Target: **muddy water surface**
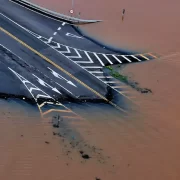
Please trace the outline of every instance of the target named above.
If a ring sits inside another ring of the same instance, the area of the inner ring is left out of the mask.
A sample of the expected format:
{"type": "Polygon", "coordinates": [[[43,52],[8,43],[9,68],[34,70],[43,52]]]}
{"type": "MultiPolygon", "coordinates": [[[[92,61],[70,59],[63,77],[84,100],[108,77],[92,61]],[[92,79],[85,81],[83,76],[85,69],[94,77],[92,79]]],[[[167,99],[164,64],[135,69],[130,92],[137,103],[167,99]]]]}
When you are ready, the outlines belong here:
{"type": "MultiPolygon", "coordinates": [[[[137,50],[141,49],[151,51],[161,51],[165,52],[170,51],[177,51],[180,46],[180,39],[178,38],[180,34],[180,23],[179,19],[180,15],[180,2],[177,0],[157,0],[159,1],[153,0],[114,0],[110,1],[98,0],[93,0],[89,1],[85,0],[74,0],[74,16],[77,16],[77,12],[81,12],[81,17],[86,19],[100,19],[104,21],[101,23],[93,24],[84,26],[83,29],[91,35],[106,43],[117,47],[137,50]],[[122,11],[124,7],[126,9],[124,21],[122,23],[122,11]]],[[[31,2],[34,2],[45,7],[64,14],[69,14],[69,9],[71,9],[71,0],[66,1],[64,0],[53,0],[49,1],[45,0],[31,0],[31,2]]]]}
{"type": "MultiPolygon", "coordinates": [[[[127,120],[110,110],[103,114],[102,108],[97,107],[90,110],[87,109],[87,113],[82,112],[82,115],[87,116],[88,123],[83,123],[83,126],[78,125],[75,126],[88,143],[103,149],[103,153],[106,163],[99,163],[94,157],[91,161],[83,162],[77,151],[73,151],[72,159],[65,155],[62,150],[64,146],[58,138],[52,135],[53,129],[47,122],[43,122],[34,110],[35,117],[31,117],[26,113],[30,111],[19,106],[16,110],[9,109],[9,104],[5,103],[4,107],[8,107],[1,110],[7,114],[1,115],[0,136],[0,152],[2,161],[0,163],[0,179],[59,179],[73,179],[92,180],[98,177],[102,180],[107,180],[112,179],[117,180],[121,179],[126,180],[150,180],[154,179],[163,180],[176,180],[180,179],[180,174],[179,170],[180,164],[178,157],[180,146],[179,140],[180,136],[180,113],[179,109],[180,105],[179,100],[180,84],[178,80],[180,69],[180,58],[179,54],[180,44],[180,23],[179,19],[180,15],[180,2],[176,0],[156,1],[155,0],[147,1],[140,0],[132,1],[119,0],[109,1],[95,0],[89,1],[75,0],[75,12],[81,11],[83,18],[96,19],[103,19],[104,22],[97,24],[93,24],[83,27],[88,33],[107,43],[119,47],[138,50],[141,49],[159,52],[166,56],[160,59],[144,63],[128,65],[123,69],[118,71],[135,81],[142,87],[148,88],[152,90],[152,94],[144,94],[131,90],[136,96],[135,102],[138,104],[139,110],[142,114],[130,117],[127,120]],[[126,8],[126,14],[123,23],[121,20],[121,13],[123,8],[126,8]],[[23,114],[19,118],[19,110],[23,114]],[[50,144],[44,142],[49,140],[50,144]]],[[[70,1],[62,1],[53,0],[49,1],[41,0],[31,0],[50,9],[66,14],[72,5],[70,1]]],[[[80,113],[80,109],[74,109],[80,113]]]]}

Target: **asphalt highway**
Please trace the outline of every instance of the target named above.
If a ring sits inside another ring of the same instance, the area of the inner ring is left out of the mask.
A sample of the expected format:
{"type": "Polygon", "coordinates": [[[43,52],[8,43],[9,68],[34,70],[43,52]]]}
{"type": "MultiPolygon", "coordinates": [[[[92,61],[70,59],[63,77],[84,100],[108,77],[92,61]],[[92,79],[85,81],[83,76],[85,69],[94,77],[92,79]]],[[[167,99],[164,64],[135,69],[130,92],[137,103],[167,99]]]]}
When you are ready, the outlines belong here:
{"type": "Polygon", "coordinates": [[[109,106],[113,107],[123,113],[129,112],[133,104],[131,99],[124,93],[119,82],[105,73],[103,67],[106,65],[146,61],[156,57],[150,53],[144,54],[129,54],[129,52],[120,51],[117,53],[112,49],[108,49],[102,45],[95,42],[90,39],[85,37],[79,32],[75,26],[61,21],[57,21],[41,15],[10,1],[4,0],[0,0],[0,75],[1,73],[0,79],[2,83],[0,87],[0,93],[7,96],[20,96],[23,98],[31,99],[33,97],[39,108],[41,113],[45,112],[46,114],[52,111],[48,110],[42,111],[41,108],[44,107],[44,103],[49,104],[56,102],[58,106],[54,109],[58,109],[61,105],[61,112],[68,112],[71,110],[62,105],[68,102],[89,102],[104,103],[109,106]]]}

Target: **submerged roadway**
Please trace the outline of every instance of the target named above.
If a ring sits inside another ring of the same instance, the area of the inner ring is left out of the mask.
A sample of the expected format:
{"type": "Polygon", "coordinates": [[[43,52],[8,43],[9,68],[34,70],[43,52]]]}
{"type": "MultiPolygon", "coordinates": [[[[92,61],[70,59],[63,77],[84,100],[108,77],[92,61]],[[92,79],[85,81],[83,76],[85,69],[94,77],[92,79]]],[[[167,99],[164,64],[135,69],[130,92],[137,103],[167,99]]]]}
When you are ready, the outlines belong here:
{"type": "Polygon", "coordinates": [[[12,1],[0,0],[0,78],[1,82],[0,89],[0,98],[16,97],[36,103],[43,117],[57,111],[64,117],[79,118],[79,115],[76,114],[66,106],[67,102],[94,102],[103,103],[116,109],[123,114],[129,111],[133,103],[131,97],[124,93],[123,85],[112,77],[106,74],[103,67],[109,65],[127,63],[146,61],[156,57],[152,54],[148,53],[142,54],[136,54],[119,50],[118,52],[112,49],[107,48],[82,34],[76,26],[44,16],[38,13],[19,5],[12,1]]]}

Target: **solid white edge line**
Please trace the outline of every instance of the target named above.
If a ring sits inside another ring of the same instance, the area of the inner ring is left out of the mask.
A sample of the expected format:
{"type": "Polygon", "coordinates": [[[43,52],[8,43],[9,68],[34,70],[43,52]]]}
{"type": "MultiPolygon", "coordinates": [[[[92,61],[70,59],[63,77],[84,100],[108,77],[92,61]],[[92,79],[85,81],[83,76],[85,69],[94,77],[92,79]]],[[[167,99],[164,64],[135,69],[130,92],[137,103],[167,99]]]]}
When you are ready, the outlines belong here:
{"type": "MultiPolygon", "coordinates": [[[[13,1],[9,0],[11,2],[22,7],[26,9],[28,9],[28,10],[40,15],[53,20],[58,22],[62,22],[66,24],[66,23],[61,20],[57,20],[48,16],[44,15],[43,14],[31,9],[24,6],[13,1]]],[[[67,22],[67,24],[74,25],[72,24],[67,22]]]]}

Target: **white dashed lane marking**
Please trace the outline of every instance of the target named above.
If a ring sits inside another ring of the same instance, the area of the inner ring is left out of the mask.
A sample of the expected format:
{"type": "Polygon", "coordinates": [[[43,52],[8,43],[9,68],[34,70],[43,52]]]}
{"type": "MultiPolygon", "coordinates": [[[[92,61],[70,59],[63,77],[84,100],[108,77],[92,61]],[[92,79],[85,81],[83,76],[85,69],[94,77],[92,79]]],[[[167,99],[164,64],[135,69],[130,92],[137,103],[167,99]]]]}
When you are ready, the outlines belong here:
{"type": "Polygon", "coordinates": [[[57,33],[58,32],[54,32],[53,35],[55,36],[57,33]]]}

